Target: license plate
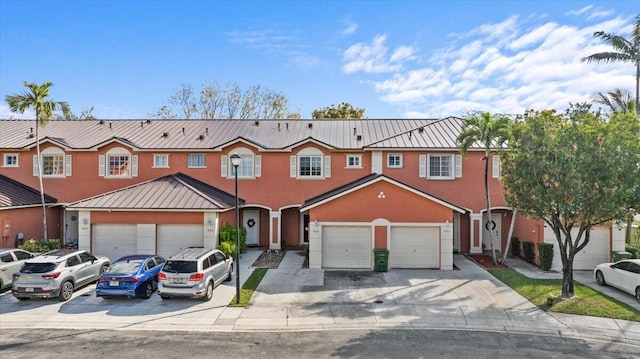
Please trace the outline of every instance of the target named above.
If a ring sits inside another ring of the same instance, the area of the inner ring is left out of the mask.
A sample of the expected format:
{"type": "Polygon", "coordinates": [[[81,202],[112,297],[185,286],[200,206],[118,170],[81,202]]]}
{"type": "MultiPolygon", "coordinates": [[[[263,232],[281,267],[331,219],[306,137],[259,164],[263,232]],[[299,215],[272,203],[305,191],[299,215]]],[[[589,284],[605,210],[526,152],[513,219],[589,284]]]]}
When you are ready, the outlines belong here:
{"type": "Polygon", "coordinates": [[[119,281],[109,281],[109,286],[119,286],[119,281]]]}
{"type": "Polygon", "coordinates": [[[172,283],[185,283],[185,282],[184,278],[173,278],[172,281],[172,283]]]}
{"type": "Polygon", "coordinates": [[[25,288],[25,292],[34,292],[34,288],[25,288]]]}

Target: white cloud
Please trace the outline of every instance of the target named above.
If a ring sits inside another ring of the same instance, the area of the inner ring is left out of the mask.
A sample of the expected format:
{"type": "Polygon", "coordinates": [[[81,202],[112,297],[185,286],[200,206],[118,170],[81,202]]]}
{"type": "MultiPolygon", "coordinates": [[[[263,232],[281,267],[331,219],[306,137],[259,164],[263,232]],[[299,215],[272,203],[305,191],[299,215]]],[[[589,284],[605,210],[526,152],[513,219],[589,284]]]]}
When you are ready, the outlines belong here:
{"type": "Polygon", "coordinates": [[[431,57],[418,58],[413,47],[398,46],[391,56],[385,44],[386,36],[379,35],[370,43],[356,43],[344,53],[344,72],[348,74],[359,72],[366,74],[376,73],[376,80],[370,80],[381,100],[399,107],[407,117],[438,117],[463,114],[466,110],[477,110],[501,113],[520,113],[526,109],[554,109],[563,110],[571,103],[589,101],[595,93],[609,91],[615,88],[633,89],[635,72],[633,65],[624,63],[604,64],[584,64],[581,59],[591,54],[610,50],[609,46],[593,38],[593,32],[598,30],[627,35],[633,20],[629,17],[608,18],[607,13],[592,7],[586,7],[570,14],[589,19],[589,23],[581,26],[562,24],[545,16],[512,16],[501,22],[484,24],[463,34],[458,34],[446,47],[433,51],[431,57]],[[409,64],[406,59],[418,60],[409,64]],[[422,64],[418,66],[409,67],[410,64],[422,64]]]}
{"type": "Polygon", "coordinates": [[[35,119],[35,113],[32,109],[27,109],[24,113],[20,114],[12,112],[11,111],[8,106],[4,104],[0,104],[0,119],[35,119]]]}
{"type": "Polygon", "coordinates": [[[355,23],[351,21],[345,20],[344,23],[344,29],[339,33],[343,36],[349,36],[355,33],[357,30],[359,26],[355,23]]]}

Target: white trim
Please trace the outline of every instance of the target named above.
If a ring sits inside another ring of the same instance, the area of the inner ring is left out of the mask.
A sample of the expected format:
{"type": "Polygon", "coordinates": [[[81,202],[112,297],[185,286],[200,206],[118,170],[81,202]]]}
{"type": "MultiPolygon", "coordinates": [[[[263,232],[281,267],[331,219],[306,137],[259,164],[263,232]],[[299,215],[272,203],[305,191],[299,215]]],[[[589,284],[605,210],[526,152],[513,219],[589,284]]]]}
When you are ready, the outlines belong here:
{"type": "Polygon", "coordinates": [[[345,157],[346,162],[345,167],[347,169],[363,169],[362,160],[363,155],[361,154],[346,154],[345,157]],[[356,159],[358,163],[353,165],[350,164],[350,160],[351,158],[356,159]]]}
{"type": "Polygon", "coordinates": [[[152,168],[170,168],[169,161],[169,154],[165,153],[154,153],[153,156],[153,163],[152,168]],[[165,160],[165,165],[159,165],[157,164],[157,160],[161,158],[164,158],[165,160]]]}
{"type": "Polygon", "coordinates": [[[386,162],[387,168],[398,169],[403,168],[403,163],[404,165],[403,158],[403,153],[395,152],[390,152],[392,153],[387,153],[387,157],[386,155],[387,160],[386,162]],[[397,156],[399,160],[399,164],[397,165],[391,165],[390,163],[390,159],[393,155],[393,157],[397,156]]]}
{"type": "Polygon", "coordinates": [[[455,179],[456,175],[455,160],[455,155],[451,154],[428,154],[427,159],[427,180],[450,180],[455,179]],[[435,176],[431,175],[431,157],[437,157],[443,159],[449,158],[449,176],[435,176]]]}
{"type": "Polygon", "coordinates": [[[19,154],[17,153],[4,153],[3,156],[3,162],[2,167],[12,168],[16,168],[19,167],[19,154]],[[11,164],[9,165],[7,164],[9,156],[10,157],[15,157],[15,164],[11,164]]]}

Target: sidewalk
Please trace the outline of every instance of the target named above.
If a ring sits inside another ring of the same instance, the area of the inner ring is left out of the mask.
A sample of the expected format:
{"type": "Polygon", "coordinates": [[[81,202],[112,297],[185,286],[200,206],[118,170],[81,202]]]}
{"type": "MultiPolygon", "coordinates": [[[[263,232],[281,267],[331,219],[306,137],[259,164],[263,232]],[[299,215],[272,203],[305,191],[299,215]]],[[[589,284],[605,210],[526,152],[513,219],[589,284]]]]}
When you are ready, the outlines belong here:
{"type": "MultiPolygon", "coordinates": [[[[454,261],[459,270],[446,271],[432,270],[393,270],[382,273],[370,271],[335,271],[319,269],[302,269],[303,256],[299,251],[288,251],[278,269],[269,270],[246,308],[231,308],[227,306],[235,294],[235,281],[216,287],[213,300],[209,302],[182,299],[162,300],[155,294],[150,300],[105,300],[95,297],[94,286],[85,287],[68,302],[42,301],[19,302],[8,293],[0,294],[0,328],[7,330],[14,328],[40,328],[187,331],[302,331],[364,329],[407,329],[462,330],[593,338],[624,341],[640,346],[640,323],[590,317],[551,314],[541,310],[462,255],[455,255],[454,261]]],[[[251,265],[261,251],[250,251],[242,255],[240,262],[241,283],[245,281],[253,269],[251,265]]]]}

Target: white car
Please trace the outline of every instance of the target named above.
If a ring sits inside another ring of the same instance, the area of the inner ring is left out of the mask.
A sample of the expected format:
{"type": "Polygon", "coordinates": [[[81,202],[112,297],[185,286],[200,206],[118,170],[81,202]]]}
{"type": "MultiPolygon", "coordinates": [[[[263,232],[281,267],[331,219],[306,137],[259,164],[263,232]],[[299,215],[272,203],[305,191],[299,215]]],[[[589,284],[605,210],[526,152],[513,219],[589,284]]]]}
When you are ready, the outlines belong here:
{"type": "Polygon", "coordinates": [[[594,270],[594,275],[595,279],[599,285],[610,285],[633,295],[634,295],[640,303],[640,259],[629,259],[625,260],[622,260],[615,263],[607,263],[599,264],[594,270]]]}
{"type": "Polygon", "coordinates": [[[12,278],[13,274],[19,271],[25,261],[34,257],[34,254],[20,249],[10,248],[0,249],[0,290],[12,285],[12,278]]]}

